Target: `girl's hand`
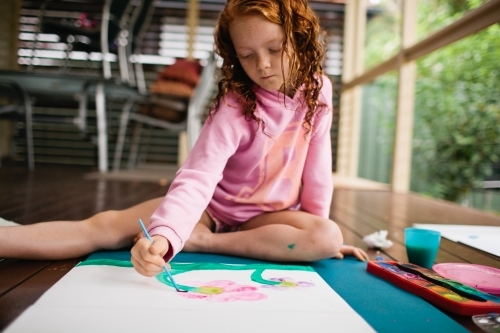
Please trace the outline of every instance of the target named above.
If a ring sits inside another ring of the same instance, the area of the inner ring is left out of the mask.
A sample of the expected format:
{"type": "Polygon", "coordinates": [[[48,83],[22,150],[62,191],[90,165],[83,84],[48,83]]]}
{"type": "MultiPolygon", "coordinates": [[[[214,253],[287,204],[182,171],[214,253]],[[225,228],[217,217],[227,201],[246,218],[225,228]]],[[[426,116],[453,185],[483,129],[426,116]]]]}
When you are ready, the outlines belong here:
{"type": "Polygon", "coordinates": [[[348,245],[342,245],[340,252],[333,258],[339,259],[343,259],[345,255],[349,255],[354,256],[360,260],[360,261],[364,261],[369,260],[369,258],[366,252],[360,248],[348,245]]]}
{"type": "Polygon", "coordinates": [[[167,252],[169,248],[169,244],[168,240],[161,236],[152,236],[153,244],[145,237],[140,238],[135,244],[131,250],[131,261],[136,271],[145,276],[155,276],[160,273],[161,273],[165,264],[163,257],[167,252]]]}
{"type": "Polygon", "coordinates": [[[144,237],[145,237],[143,231],[141,231],[134,237],[133,242],[134,244],[137,243],[138,240],[144,237]]]}

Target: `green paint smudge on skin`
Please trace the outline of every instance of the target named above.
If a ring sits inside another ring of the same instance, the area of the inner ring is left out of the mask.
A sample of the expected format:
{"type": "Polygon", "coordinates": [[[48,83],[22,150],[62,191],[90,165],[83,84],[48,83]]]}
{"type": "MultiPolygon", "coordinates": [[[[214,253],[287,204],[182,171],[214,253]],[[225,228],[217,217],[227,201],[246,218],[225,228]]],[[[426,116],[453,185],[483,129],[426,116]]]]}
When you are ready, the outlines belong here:
{"type": "MultiPolygon", "coordinates": [[[[267,280],[262,277],[263,272],[267,269],[297,271],[309,271],[314,272],[313,268],[309,266],[288,265],[270,264],[246,264],[242,265],[215,263],[170,263],[171,267],[170,272],[172,276],[192,271],[213,270],[229,270],[234,271],[253,270],[251,276],[251,280],[260,284],[273,285],[278,285],[283,283],[279,281],[267,280]]],[[[130,261],[107,259],[91,259],[79,263],[77,266],[111,266],[132,268],[133,266],[130,261]]],[[[174,287],[170,281],[166,273],[162,272],[155,277],[158,281],[171,287],[174,287]]],[[[200,292],[198,287],[178,285],[179,288],[187,291],[200,292]]],[[[216,290],[204,290],[205,293],[216,293],[216,290]]]]}
{"type": "Polygon", "coordinates": [[[290,243],[287,247],[291,250],[293,250],[295,247],[295,243],[291,244],[290,243]]]}

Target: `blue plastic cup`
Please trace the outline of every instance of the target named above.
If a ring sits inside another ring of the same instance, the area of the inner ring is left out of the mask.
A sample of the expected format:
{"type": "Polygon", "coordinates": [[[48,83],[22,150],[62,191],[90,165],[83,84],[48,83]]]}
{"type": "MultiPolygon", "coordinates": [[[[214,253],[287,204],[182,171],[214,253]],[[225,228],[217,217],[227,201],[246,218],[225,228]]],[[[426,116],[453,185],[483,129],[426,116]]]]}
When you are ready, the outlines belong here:
{"type": "Polygon", "coordinates": [[[431,269],[435,261],[439,248],[441,235],[440,232],[430,230],[414,228],[405,228],[405,244],[409,262],[425,268],[431,269]]]}

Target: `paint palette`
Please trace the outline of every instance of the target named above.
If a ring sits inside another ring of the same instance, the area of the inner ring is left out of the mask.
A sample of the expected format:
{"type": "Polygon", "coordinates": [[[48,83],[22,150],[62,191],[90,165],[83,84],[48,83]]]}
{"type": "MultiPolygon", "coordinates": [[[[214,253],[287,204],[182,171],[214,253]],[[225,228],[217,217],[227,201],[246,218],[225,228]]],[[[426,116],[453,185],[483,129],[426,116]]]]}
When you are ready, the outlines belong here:
{"type": "Polygon", "coordinates": [[[433,266],[433,270],[441,276],[456,280],[480,290],[489,293],[500,296],[500,269],[482,265],[458,263],[441,263],[433,266]]]}
{"type": "Polygon", "coordinates": [[[431,274],[424,268],[412,264],[381,260],[379,261],[370,261],[367,266],[367,271],[382,278],[387,280],[403,289],[415,294],[433,304],[448,311],[462,315],[469,316],[495,312],[500,312],[500,304],[495,296],[483,293],[482,291],[470,287],[464,288],[460,288],[460,282],[444,278],[434,273],[430,279],[431,274]],[[460,290],[461,289],[468,292],[470,296],[460,290]]]}

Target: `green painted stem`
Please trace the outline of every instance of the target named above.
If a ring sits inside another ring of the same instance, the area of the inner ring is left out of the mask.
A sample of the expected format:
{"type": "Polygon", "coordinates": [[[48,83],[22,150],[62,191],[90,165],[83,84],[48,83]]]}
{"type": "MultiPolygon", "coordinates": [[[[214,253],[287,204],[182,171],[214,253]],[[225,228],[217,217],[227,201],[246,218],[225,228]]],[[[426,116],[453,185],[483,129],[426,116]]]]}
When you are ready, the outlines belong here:
{"type": "MultiPolygon", "coordinates": [[[[171,267],[170,272],[172,276],[192,271],[211,270],[230,270],[235,271],[250,270],[254,270],[251,275],[251,280],[260,284],[273,285],[281,284],[277,281],[267,280],[262,277],[262,275],[266,269],[297,271],[314,271],[313,267],[307,266],[284,265],[274,264],[256,264],[236,265],[217,263],[170,263],[171,267]]],[[[80,262],[77,266],[103,265],[121,267],[134,267],[130,261],[125,261],[109,259],[93,259],[80,262]]],[[[168,278],[167,273],[162,273],[156,276],[158,281],[171,287],[174,287],[168,278]]],[[[191,291],[197,289],[197,287],[178,285],[180,289],[191,291]]]]}

